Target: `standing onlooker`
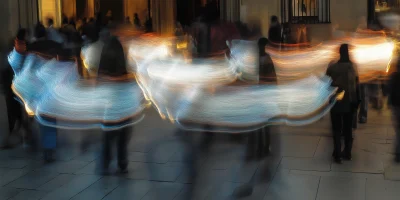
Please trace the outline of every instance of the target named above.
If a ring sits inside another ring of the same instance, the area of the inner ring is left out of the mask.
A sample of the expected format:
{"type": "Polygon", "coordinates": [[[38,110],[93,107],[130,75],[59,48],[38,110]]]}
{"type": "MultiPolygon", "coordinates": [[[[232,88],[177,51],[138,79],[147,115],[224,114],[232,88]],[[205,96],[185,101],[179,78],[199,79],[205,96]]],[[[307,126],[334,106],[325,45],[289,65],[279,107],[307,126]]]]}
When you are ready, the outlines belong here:
{"type": "Polygon", "coordinates": [[[141,22],[137,13],[134,13],[134,25],[138,28],[142,27],[141,26],[141,22]]]}
{"type": "Polygon", "coordinates": [[[272,16],[271,18],[271,22],[270,27],[268,33],[268,38],[271,42],[276,43],[281,43],[282,41],[282,29],[277,16],[272,16]]]}
{"type": "Polygon", "coordinates": [[[400,87],[400,71],[399,73],[400,65],[400,58],[397,63],[397,72],[394,72],[391,77],[388,87],[389,95],[389,103],[391,104],[395,131],[396,133],[396,148],[395,152],[396,154],[395,161],[400,164],[400,92],[398,88],[400,87]]]}
{"type": "Polygon", "coordinates": [[[47,36],[48,40],[51,40],[61,44],[65,41],[64,40],[62,36],[58,30],[54,28],[54,20],[50,18],[47,21],[48,25],[47,32],[47,36]]]}
{"type": "Polygon", "coordinates": [[[332,86],[338,88],[338,93],[344,92],[343,98],[336,103],[331,110],[331,119],[334,144],[334,150],[333,155],[335,162],[339,164],[342,163],[342,158],[349,160],[352,158],[351,153],[353,141],[352,131],[353,119],[353,114],[357,109],[360,100],[358,87],[358,75],[356,67],[350,60],[348,44],[342,44],[340,47],[340,58],[338,62],[332,64],[328,67],[327,74],[332,80],[332,86]],[[345,140],[345,148],[342,154],[341,141],[341,137],[343,133],[345,140]]]}

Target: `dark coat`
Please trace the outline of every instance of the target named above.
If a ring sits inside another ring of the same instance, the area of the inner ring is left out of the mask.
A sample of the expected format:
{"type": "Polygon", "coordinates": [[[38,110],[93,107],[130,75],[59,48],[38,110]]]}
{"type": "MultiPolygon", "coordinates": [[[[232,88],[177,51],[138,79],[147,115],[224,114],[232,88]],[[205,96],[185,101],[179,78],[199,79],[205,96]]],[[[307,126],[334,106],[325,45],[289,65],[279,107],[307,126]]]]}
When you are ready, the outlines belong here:
{"type": "Polygon", "coordinates": [[[332,78],[332,86],[338,88],[338,93],[344,91],[346,92],[342,100],[337,102],[334,106],[331,111],[334,112],[341,112],[343,113],[350,112],[357,108],[360,101],[359,90],[358,74],[357,69],[352,63],[348,62],[339,62],[329,65],[326,75],[332,78]]]}
{"type": "Polygon", "coordinates": [[[259,79],[260,83],[277,83],[277,78],[275,70],[274,64],[271,58],[268,54],[263,54],[265,55],[260,55],[259,62],[259,79]]]}
{"type": "Polygon", "coordinates": [[[282,29],[280,25],[278,24],[276,25],[274,25],[269,28],[268,35],[268,39],[274,43],[281,43],[282,41],[282,29]]]}
{"type": "Polygon", "coordinates": [[[388,93],[389,91],[389,100],[391,105],[396,107],[400,107],[400,72],[394,72],[391,76],[389,82],[388,93]]]}

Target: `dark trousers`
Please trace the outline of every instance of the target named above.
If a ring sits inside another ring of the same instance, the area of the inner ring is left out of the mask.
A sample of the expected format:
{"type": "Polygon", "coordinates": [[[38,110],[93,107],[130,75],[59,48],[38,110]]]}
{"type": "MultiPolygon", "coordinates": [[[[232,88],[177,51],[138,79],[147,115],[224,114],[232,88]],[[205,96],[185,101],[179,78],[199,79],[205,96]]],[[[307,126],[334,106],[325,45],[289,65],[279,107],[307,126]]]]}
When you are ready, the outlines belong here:
{"type": "Polygon", "coordinates": [[[396,150],[395,150],[398,157],[400,158],[400,106],[393,106],[392,112],[393,114],[393,118],[394,126],[396,134],[396,150]]]}
{"type": "Polygon", "coordinates": [[[358,120],[361,121],[367,121],[368,110],[369,100],[368,89],[368,85],[366,84],[361,84],[360,87],[360,94],[361,102],[358,116],[358,120]]]}
{"type": "Polygon", "coordinates": [[[334,151],[333,156],[337,158],[340,157],[341,151],[342,151],[341,144],[342,146],[341,139],[342,133],[343,135],[345,140],[345,144],[344,153],[348,155],[351,155],[352,146],[353,142],[352,130],[353,120],[353,112],[348,112],[344,113],[340,112],[332,112],[331,110],[331,119],[333,136],[334,146],[334,151]]]}
{"type": "Polygon", "coordinates": [[[108,131],[104,133],[103,150],[103,166],[104,168],[108,168],[112,158],[112,144],[116,138],[117,141],[117,148],[118,162],[118,166],[122,169],[126,169],[128,165],[127,155],[127,151],[128,145],[133,128],[134,127],[127,127],[118,130],[108,131]]]}
{"type": "Polygon", "coordinates": [[[265,127],[252,132],[249,136],[247,148],[247,154],[248,158],[260,158],[268,154],[269,154],[270,144],[270,128],[271,127],[267,126],[265,127]]]}
{"type": "Polygon", "coordinates": [[[23,122],[22,113],[21,104],[11,97],[7,97],[6,102],[7,106],[9,127],[9,132],[12,133],[15,123],[19,120],[22,124],[23,122]]]}

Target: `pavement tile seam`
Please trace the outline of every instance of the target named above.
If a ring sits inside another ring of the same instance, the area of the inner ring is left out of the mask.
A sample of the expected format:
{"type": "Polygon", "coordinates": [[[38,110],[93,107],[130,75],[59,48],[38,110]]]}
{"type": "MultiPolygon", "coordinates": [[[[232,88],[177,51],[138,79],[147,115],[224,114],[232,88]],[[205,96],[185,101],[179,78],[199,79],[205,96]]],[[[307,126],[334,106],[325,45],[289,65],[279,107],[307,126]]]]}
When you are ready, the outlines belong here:
{"type": "Polygon", "coordinates": [[[320,175],[317,188],[315,198],[315,200],[317,200],[320,186],[322,177],[320,175]]]}

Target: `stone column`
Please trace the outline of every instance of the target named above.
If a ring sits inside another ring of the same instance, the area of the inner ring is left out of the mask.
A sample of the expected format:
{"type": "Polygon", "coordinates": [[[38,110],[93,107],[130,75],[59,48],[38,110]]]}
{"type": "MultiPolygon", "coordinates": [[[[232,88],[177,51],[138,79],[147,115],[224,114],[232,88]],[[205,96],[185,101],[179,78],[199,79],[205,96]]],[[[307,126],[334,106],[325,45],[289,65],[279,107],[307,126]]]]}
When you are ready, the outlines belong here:
{"type": "Polygon", "coordinates": [[[54,19],[55,25],[56,26],[60,26],[61,24],[61,9],[62,5],[61,4],[61,0],[38,0],[39,4],[39,20],[46,25],[45,22],[46,18],[50,17],[54,19]]]}
{"type": "Polygon", "coordinates": [[[137,13],[142,24],[142,26],[145,22],[148,16],[148,0],[124,0],[124,9],[125,15],[123,16],[129,16],[132,23],[133,23],[134,15],[134,13],[137,13]]]}
{"type": "Polygon", "coordinates": [[[220,5],[221,19],[231,22],[236,22],[240,21],[240,4],[241,4],[240,0],[220,0],[220,5]]]}
{"type": "Polygon", "coordinates": [[[176,5],[176,1],[174,0],[167,0],[169,1],[161,0],[152,0],[152,6],[151,4],[152,13],[153,27],[153,31],[165,35],[172,35],[174,32],[176,18],[175,20],[176,5]]]}
{"type": "Polygon", "coordinates": [[[86,13],[85,14],[88,19],[94,17],[95,15],[95,1],[93,0],[86,0],[86,11],[85,11],[86,13]]]}
{"type": "Polygon", "coordinates": [[[61,2],[62,7],[61,7],[62,9],[62,13],[60,14],[67,16],[69,18],[73,17],[77,17],[76,14],[76,0],[62,0],[61,2]]]}

